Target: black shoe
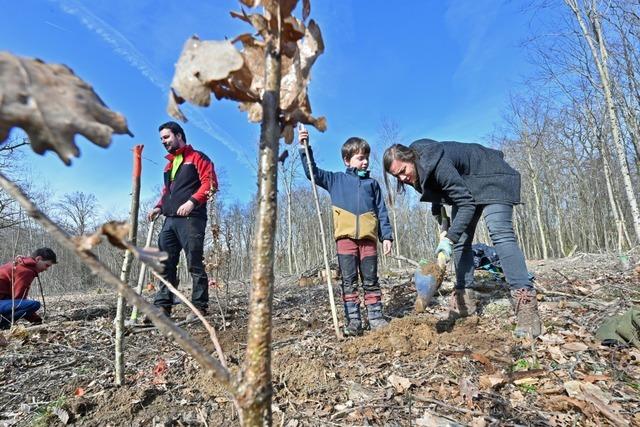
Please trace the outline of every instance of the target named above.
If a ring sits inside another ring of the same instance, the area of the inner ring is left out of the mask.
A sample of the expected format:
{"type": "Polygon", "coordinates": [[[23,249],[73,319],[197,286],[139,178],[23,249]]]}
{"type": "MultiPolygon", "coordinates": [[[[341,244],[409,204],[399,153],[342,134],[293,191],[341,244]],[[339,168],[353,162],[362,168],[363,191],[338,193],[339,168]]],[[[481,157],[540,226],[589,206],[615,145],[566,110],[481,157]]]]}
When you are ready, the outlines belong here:
{"type": "MultiPolygon", "coordinates": [[[[171,318],[171,312],[172,310],[170,306],[161,306],[157,307],[160,308],[163,313],[166,317],[171,318]]],[[[142,320],[142,324],[147,325],[151,325],[152,323],[151,318],[147,315],[145,315],[142,320]]]]}
{"type": "MultiPolygon", "coordinates": [[[[187,322],[191,322],[195,321],[199,319],[197,315],[193,312],[190,312],[186,317],[185,321],[187,322]]],[[[199,308],[201,309],[198,309],[202,315],[202,316],[206,316],[208,314],[207,309],[203,308],[199,308]]]]}

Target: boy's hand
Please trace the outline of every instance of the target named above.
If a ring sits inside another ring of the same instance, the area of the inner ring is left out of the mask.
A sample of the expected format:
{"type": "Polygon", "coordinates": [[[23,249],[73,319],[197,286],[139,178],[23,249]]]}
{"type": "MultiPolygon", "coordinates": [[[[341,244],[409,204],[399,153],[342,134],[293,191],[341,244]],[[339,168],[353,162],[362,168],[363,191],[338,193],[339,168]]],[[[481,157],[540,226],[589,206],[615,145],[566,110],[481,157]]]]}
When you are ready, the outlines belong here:
{"type": "Polygon", "coordinates": [[[307,144],[309,140],[309,134],[307,130],[305,128],[304,130],[300,130],[298,134],[298,142],[303,146],[307,144]]]}
{"type": "Polygon", "coordinates": [[[384,240],[383,243],[383,249],[384,255],[389,255],[391,252],[392,247],[392,243],[391,240],[384,240]]]}

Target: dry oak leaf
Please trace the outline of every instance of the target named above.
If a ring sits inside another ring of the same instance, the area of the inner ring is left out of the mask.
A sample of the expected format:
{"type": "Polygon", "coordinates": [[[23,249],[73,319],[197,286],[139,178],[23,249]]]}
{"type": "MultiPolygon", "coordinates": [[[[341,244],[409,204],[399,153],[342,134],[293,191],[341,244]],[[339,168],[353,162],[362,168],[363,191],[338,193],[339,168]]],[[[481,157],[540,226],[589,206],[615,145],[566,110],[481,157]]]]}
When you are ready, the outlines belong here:
{"type": "Polygon", "coordinates": [[[265,57],[266,40],[270,40],[278,27],[278,20],[271,12],[278,9],[282,19],[281,42],[282,49],[281,64],[280,105],[281,114],[280,118],[281,134],[287,144],[293,142],[293,127],[299,122],[311,125],[322,131],[326,130],[326,118],[313,118],[307,91],[311,67],[317,58],[325,50],[319,26],[312,19],[305,28],[304,22],[290,15],[298,0],[270,1],[244,3],[252,7],[260,3],[266,8],[264,15],[231,12],[231,16],[249,23],[262,37],[264,41],[259,41],[250,33],[241,34],[230,41],[201,41],[194,37],[187,41],[177,64],[166,112],[177,119],[187,121],[178,106],[186,101],[202,106],[209,105],[211,91],[217,99],[225,98],[239,102],[239,110],[247,112],[248,121],[256,123],[262,121],[263,115],[261,102],[265,89],[265,57]],[[233,46],[234,42],[240,42],[243,47],[239,53],[233,46]]]}
{"type": "Polygon", "coordinates": [[[0,52],[0,142],[5,141],[14,126],[22,128],[28,135],[32,149],[38,154],[42,154],[48,150],[53,150],[65,164],[70,165],[72,156],[79,157],[79,150],[74,141],[75,134],[80,134],[100,146],[105,147],[110,146],[112,133],[133,135],[128,129],[125,117],[118,113],[109,110],[90,85],[75,75],[71,69],[61,64],[47,64],[40,60],[20,57],[7,52],[0,52]]]}
{"type": "Polygon", "coordinates": [[[562,345],[562,349],[566,351],[573,352],[581,352],[589,349],[589,347],[585,344],[581,342],[575,341],[573,342],[569,342],[562,345]]]}
{"type": "Polygon", "coordinates": [[[178,118],[185,120],[177,105],[186,101],[199,106],[208,106],[210,102],[210,95],[214,86],[228,77],[231,72],[239,70],[243,65],[243,58],[230,41],[204,41],[193,35],[185,43],[177,64],[174,76],[171,85],[171,91],[169,98],[168,112],[175,117],[178,112],[178,118]]]}
{"type": "Polygon", "coordinates": [[[395,388],[396,392],[401,393],[410,388],[412,384],[410,380],[404,377],[399,376],[394,374],[390,374],[388,378],[388,382],[395,388]]]}

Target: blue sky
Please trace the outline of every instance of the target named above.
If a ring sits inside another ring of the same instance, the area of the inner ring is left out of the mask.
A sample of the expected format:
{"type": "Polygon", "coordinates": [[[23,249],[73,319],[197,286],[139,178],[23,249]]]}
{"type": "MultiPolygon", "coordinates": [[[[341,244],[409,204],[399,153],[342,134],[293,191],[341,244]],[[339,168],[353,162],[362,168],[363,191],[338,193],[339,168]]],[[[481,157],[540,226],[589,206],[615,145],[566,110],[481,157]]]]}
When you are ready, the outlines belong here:
{"type": "MultiPolygon", "coordinates": [[[[312,131],[311,138],[322,166],[328,169],[342,169],[338,148],[350,136],[358,135],[376,144],[382,119],[395,120],[406,143],[422,137],[481,143],[501,120],[511,91],[518,91],[523,78],[532,71],[521,43],[529,34],[529,18],[522,13],[517,2],[506,0],[406,1],[360,0],[313,0],[311,15],[322,29],[326,50],[313,67],[310,94],[314,114],[327,116],[328,130],[323,134],[312,131]]],[[[131,175],[131,150],[134,144],[145,144],[141,198],[154,197],[161,181],[164,151],[158,139],[157,125],[169,119],[165,111],[168,87],[184,41],[194,33],[203,39],[221,39],[249,31],[246,24],[229,16],[229,10],[240,10],[239,2],[230,0],[203,1],[123,0],[101,1],[49,0],[2,1],[4,20],[0,30],[0,45],[13,53],[68,65],[82,78],[90,83],[110,108],[124,114],[135,137],[115,136],[110,149],[101,149],[78,136],[77,142],[83,155],[66,168],[52,152],[41,157],[28,152],[26,161],[35,174],[58,193],[82,191],[95,193],[106,212],[128,212],[131,175]]],[[[188,141],[211,157],[221,174],[221,186],[227,200],[247,201],[256,190],[254,166],[260,126],[249,123],[234,103],[213,101],[209,108],[189,107],[184,110],[190,121],[184,125],[188,141]]]]}

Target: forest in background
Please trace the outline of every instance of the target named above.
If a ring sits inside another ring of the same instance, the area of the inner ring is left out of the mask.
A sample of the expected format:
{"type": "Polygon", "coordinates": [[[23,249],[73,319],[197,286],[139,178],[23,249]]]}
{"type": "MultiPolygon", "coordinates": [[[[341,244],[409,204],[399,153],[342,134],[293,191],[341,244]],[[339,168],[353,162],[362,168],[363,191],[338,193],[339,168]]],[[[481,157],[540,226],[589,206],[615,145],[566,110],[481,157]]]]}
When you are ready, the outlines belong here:
{"type": "MultiPolygon", "coordinates": [[[[640,242],[640,215],[638,211],[640,148],[639,28],[637,5],[624,1],[608,4],[592,22],[586,23],[576,17],[573,1],[566,1],[565,14],[552,24],[555,33],[527,41],[523,46],[537,65],[537,75],[529,77],[527,93],[513,94],[510,105],[505,107],[504,119],[484,141],[476,141],[504,151],[507,159],[523,176],[522,203],[515,211],[515,222],[518,238],[528,259],[542,259],[567,256],[576,252],[625,252],[640,242]]],[[[279,167],[278,222],[276,244],[276,272],[280,274],[299,274],[322,263],[322,253],[310,184],[303,175],[296,146],[284,146],[291,154],[279,167]]],[[[255,202],[233,203],[233,194],[225,193],[223,180],[222,191],[210,205],[207,263],[212,276],[223,283],[248,278],[251,267],[251,244],[254,238],[255,202]]],[[[100,195],[80,192],[53,195],[47,184],[24,173],[28,168],[28,140],[15,138],[0,147],[0,168],[19,183],[44,211],[60,222],[71,235],[89,234],[99,224],[114,218],[100,213],[100,195]]],[[[51,292],[83,290],[102,286],[72,254],[57,246],[35,222],[28,217],[8,195],[0,191],[0,259],[6,260],[40,246],[51,246],[63,261],[46,280],[51,292]]],[[[412,259],[428,257],[433,251],[437,229],[428,205],[419,203],[413,191],[398,196],[392,188],[391,195],[385,190],[400,254],[412,259]]],[[[380,159],[385,147],[397,142],[408,144],[398,123],[390,118],[381,121],[372,154],[373,175],[382,183],[380,159]]],[[[121,268],[123,253],[111,247],[96,247],[97,256],[116,272],[121,268]]],[[[326,233],[332,235],[330,203],[326,194],[320,191],[326,233]]],[[[148,167],[142,179],[160,182],[160,172],[148,167]]],[[[338,149],[327,150],[320,139],[316,143],[324,158],[338,154],[338,149]]],[[[139,241],[144,241],[149,223],[140,215],[139,241]]],[[[399,265],[396,259],[381,258],[382,270],[399,265]]],[[[489,243],[487,231],[481,226],[476,239],[489,243]]],[[[140,212],[145,213],[155,200],[146,200],[140,212]]],[[[204,141],[197,148],[207,151],[204,141]]]]}

